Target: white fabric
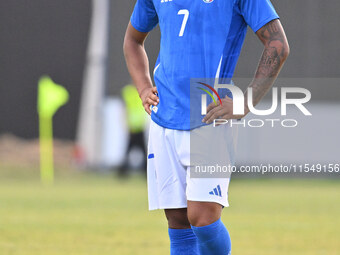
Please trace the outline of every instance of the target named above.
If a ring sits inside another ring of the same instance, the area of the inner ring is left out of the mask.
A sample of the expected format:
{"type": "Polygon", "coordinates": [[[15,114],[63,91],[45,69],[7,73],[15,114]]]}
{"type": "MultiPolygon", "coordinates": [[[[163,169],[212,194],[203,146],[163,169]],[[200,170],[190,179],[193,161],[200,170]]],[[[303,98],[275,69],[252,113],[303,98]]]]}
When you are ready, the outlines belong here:
{"type": "Polygon", "coordinates": [[[187,208],[187,200],[194,201],[216,202],[228,208],[228,190],[230,178],[190,178],[190,167],[195,167],[190,160],[190,138],[203,136],[206,130],[216,138],[206,137],[211,146],[197,146],[192,153],[192,159],[199,154],[200,161],[213,163],[214,158],[222,158],[221,162],[226,165],[233,163],[234,149],[234,142],[232,128],[226,125],[214,127],[212,125],[199,128],[192,131],[183,131],[164,128],[152,121],[150,125],[148,149],[148,188],[149,210],[183,208],[187,208]],[[218,191],[216,196],[214,189],[218,191]]]}

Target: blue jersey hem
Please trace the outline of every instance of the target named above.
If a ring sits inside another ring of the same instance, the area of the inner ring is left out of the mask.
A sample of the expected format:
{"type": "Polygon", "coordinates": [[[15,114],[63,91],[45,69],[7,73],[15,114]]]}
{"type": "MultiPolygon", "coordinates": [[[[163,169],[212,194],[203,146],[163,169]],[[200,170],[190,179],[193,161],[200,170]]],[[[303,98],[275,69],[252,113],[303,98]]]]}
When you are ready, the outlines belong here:
{"type": "Polygon", "coordinates": [[[191,130],[189,126],[189,128],[181,126],[180,124],[178,125],[177,125],[173,123],[169,123],[159,119],[155,114],[151,114],[151,119],[157,124],[165,128],[177,130],[187,131],[191,130]]]}
{"type": "Polygon", "coordinates": [[[169,123],[159,119],[155,116],[157,115],[151,114],[151,120],[153,121],[160,126],[164,128],[176,130],[183,131],[188,131],[204,126],[209,125],[204,123],[203,122],[199,124],[192,125],[191,124],[189,128],[184,128],[180,126],[173,123],[169,123]]]}
{"type": "Polygon", "coordinates": [[[130,21],[131,25],[138,31],[143,33],[147,33],[151,31],[153,28],[149,29],[145,29],[144,27],[144,29],[141,27],[133,23],[135,22],[133,20],[131,16],[130,21]]]}

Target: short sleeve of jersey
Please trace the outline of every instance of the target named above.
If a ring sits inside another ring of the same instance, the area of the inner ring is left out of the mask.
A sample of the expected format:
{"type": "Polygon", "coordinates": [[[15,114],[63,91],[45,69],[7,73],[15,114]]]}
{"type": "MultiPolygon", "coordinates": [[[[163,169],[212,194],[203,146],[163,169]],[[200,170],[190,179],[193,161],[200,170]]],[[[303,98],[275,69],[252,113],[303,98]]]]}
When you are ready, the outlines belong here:
{"type": "Polygon", "coordinates": [[[258,30],[269,22],[275,19],[278,19],[279,17],[274,8],[270,0],[240,0],[238,1],[239,5],[239,9],[247,24],[251,27],[254,32],[257,32],[258,30]]]}
{"type": "Polygon", "coordinates": [[[150,32],[158,23],[158,17],[153,3],[152,0],[137,0],[137,2],[135,6],[130,20],[133,27],[137,30],[141,32],[150,32]]]}

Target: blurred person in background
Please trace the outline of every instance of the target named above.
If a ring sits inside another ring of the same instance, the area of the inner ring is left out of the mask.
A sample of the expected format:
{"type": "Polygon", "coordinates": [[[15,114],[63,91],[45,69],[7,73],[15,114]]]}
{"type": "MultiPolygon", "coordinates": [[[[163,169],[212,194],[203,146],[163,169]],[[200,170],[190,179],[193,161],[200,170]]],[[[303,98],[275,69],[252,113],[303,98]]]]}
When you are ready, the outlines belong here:
{"type": "MultiPolygon", "coordinates": [[[[190,93],[191,78],[209,78],[231,79],[244,41],[248,26],[250,26],[265,47],[253,80],[249,86],[253,93],[253,106],[257,105],[272,86],[280,71],[289,53],[289,48],[285,33],[274,8],[269,0],[137,0],[125,37],[124,50],[127,65],[138,91],[145,109],[151,116],[152,121],[150,126],[148,152],[148,184],[149,210],[164,209],[168,222],[170,242],[170,254],[175,255],[193,254],[210,255],[231,255],[231,241],[229,233],[221,220],[222,207],[228,207],[228,191],[230,178],[190,178],[190,133],[209,128],[214,119],[241,119],[249,113],[247,102],[247,92],[245,92],[245,115],[234,115],[231,95],[224,94],[220,104],[209,104],[205,118],[201,114],[196,126],[191,124],[190,93]],[[153,87],[149,71],[149,62],[144,46],[144,42],[148,34],[158,23],[161,31],[161,40],[160,53],[154,69],[154,79],[157,87],[153,87]]],[[[223,140],[230,141],[230,129],[226,125],[218,127],[211,132],[222,136],[212,140],[209,157],[214,151],[227,160],[226,164],[233,164],[232,143],[221,144],[223,140]],[[220,152],[214,145],[219,145],[228,151],[220,152]]],[[[201,153],[203,159],[209,162],[204,153],[201,153]]],[[[207,148],[194,148],[203,151],[207,148]]]]}
{"type": "Polygon", "coordinates": [[[146,175],[146,150],[144,132],[145,131],[146,119],[147,116],[142,105],[142,103],[137,90],[133,84],[129,84],[124,86],[122,90],[122,97],[125,104],[126,111],[127,123],[129,130],[129,134],[127,150],[122,164],[118,170],[118,175],[121,177],[127,177],[129,168],[129,155],[133,149],[139,149],[143,154],[142,161],[140,167],[146,175]]]}

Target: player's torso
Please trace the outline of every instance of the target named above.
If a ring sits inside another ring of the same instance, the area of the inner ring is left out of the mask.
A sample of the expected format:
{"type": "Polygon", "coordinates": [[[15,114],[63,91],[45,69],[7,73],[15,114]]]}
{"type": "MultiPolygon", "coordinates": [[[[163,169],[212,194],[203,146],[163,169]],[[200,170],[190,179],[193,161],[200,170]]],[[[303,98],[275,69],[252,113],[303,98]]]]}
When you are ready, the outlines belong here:
{"type": "Polygon", "coordinates": [[[158,114],[154,112],[154,119],[156,115],[164,117],[174,123],[188,120],[190,104],[190,79],[195,78],[211,78],[215,77],[230,29],[233,13],[234,4],[235,0],[152,0],[158,16],[161,33],[161,48],[158,61],[156,65],[155,80],[157,86],[159,90],[160,101],[158,114]]]}
{"type": "Polygon", "coordinates": [[[161,34],[161,48],[160,57],[162,62],[165,61],[168,68],[176,68],[175,72],[180,74],[184,71],[197,77],[197,75],[210,75],[210,72],[206,68],[210,69],[210,65],[216,64],[216,57],[220,59],[228,34],[233,12],[234,0],[153,0],[154,5],[157,12],[161,34]],[[197,64],[204,64],[204,71],[202,68],[188,67],[189,64],[194,62],[197,64]]]}

